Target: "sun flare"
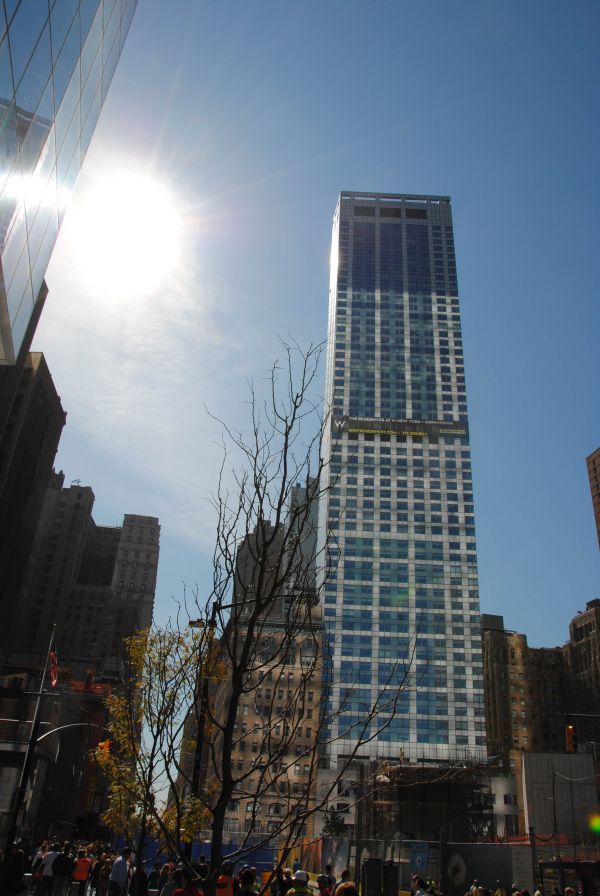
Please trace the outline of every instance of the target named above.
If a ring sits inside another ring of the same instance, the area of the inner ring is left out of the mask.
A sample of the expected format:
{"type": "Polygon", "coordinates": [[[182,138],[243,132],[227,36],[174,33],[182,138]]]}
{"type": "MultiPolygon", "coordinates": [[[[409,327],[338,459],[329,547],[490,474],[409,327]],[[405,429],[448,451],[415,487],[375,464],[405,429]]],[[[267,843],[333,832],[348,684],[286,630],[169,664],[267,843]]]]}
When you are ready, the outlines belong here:
{"type": "Polygon", "coordinates": [[[176,198],[165,185],[148,175],[141,173],[121,171],[99,177],[86,193],[85,211],[77,233],[77,261],[84,269],[84,273],[107,298],[144,296],[162,287],[175,272],[181,256],[182,225],[181,214],[176,198]]]}

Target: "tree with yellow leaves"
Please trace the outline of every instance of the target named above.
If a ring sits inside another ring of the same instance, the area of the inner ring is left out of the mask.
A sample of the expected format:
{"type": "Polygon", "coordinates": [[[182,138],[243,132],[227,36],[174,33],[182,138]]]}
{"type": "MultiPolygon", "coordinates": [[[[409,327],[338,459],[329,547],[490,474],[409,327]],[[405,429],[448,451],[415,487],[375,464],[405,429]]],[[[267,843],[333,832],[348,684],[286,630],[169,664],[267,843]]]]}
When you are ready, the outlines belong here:
{"type": "Polygon", "coordinates": [[[206,637],[203,632],[186,627],[168,626],[164,628],[153,628],[126,639],[125,646],[126,667],[125,685],[109,698],[109,738],[96,748],[96,760],[106,779],[108,788],[108,806],[102,820],[113,831],[125,834],[132,844],[137,838],[136,851],[140,855],[146,838],[150,832],[160,837],[174,853],[182,853],[182,843],[193,838],[193,832],[207,824],[206,811],[198,796],[173,799],[174,782],[187,755],[193,753],[196,744],[187,737],[186,721],[193,704],[199,675],[203,675],[206,637]]]}

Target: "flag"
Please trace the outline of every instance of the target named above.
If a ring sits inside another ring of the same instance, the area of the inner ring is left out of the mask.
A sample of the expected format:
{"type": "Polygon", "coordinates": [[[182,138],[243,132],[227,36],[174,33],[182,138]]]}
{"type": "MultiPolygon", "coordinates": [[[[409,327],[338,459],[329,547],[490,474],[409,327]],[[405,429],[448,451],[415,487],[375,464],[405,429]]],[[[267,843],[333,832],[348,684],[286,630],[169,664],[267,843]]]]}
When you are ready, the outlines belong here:
{"type": "Polygon", "coordinates": [[[49,669],[49,673],[50,683],[52,687],[56,687],[58,682],[58,672],[57,655],[55,651],[51,651],[49,654],[50,665],[49,669]]]}

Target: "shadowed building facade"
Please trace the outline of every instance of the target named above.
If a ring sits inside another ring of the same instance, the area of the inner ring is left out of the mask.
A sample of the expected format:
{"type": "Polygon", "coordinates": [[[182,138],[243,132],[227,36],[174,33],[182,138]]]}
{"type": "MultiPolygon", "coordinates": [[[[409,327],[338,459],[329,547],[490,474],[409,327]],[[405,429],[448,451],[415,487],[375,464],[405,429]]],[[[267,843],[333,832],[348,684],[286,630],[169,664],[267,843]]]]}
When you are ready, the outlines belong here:
{"type": "Polygon", "coordinates": [[[449,197],[342,192],[334,215],[330,279],[326,398],[332,421],[324,444],[331,488],[320,511],[320,537],[335,555],[325,581],[324,624],[332,644],[331,757],[349,755],[366,712],[399,685],[408,665],[411,678],[395,713],[382,711],[367,733],[374,739],[359,752],[369,758],[451,761],[468,751],[473,755],[485,753],[485,727],[479,605],[471,467],[461,329],[450,202],[449,197]],[[388,725],[377,734],[376,723],[388,725]]]}
{"type": "Polygon", "coordinates": [[[39,668],[46,653],[52,624],[56,623],[56,643],[61,666],[68,667],[76,677],[83,678],[87,670],[93,670],[96,678],[109,681],[120,680],[123,670],[123,639],[151,625],[158,563],[160,526],[156,517],[126,514],[120,527],[98,526],[93,519],[94,494],[90,487],[75,483],[63,489],[63,473],[53,475],[45,500],[18,605],[8,663],[13,668],[39,668]]]}
{"type": "Polygon", "coordinates": [[[3,662],[6,648],[10,643],[10,628],[23,580],[59,442],[66,417],[43,355],[37,351],[25,355],[23,363],[4,369],[6,376],[0,382],[9,386],[6,404],[6,419],[0,429],[0,615],[2,619],[0,634],[0,669],[3,662]]]}
{"type": "Polygon", "coordinates": [[[586,459],[595,523],[599,547],[600,547],[600,447],[586,459]]]}

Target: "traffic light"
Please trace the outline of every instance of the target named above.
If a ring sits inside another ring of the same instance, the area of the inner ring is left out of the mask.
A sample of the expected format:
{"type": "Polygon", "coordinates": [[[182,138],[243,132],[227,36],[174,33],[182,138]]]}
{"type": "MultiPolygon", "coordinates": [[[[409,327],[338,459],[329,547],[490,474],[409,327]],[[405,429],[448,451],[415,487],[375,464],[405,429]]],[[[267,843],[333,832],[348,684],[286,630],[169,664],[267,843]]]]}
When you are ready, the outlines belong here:
{"type": "Polygon", "coordinates": [[[577,753],[578,749],[578,744],[577,729],[575,723],[568,723],[565,727],[565,732],[566,752],[571,753],[577,753]]]}

